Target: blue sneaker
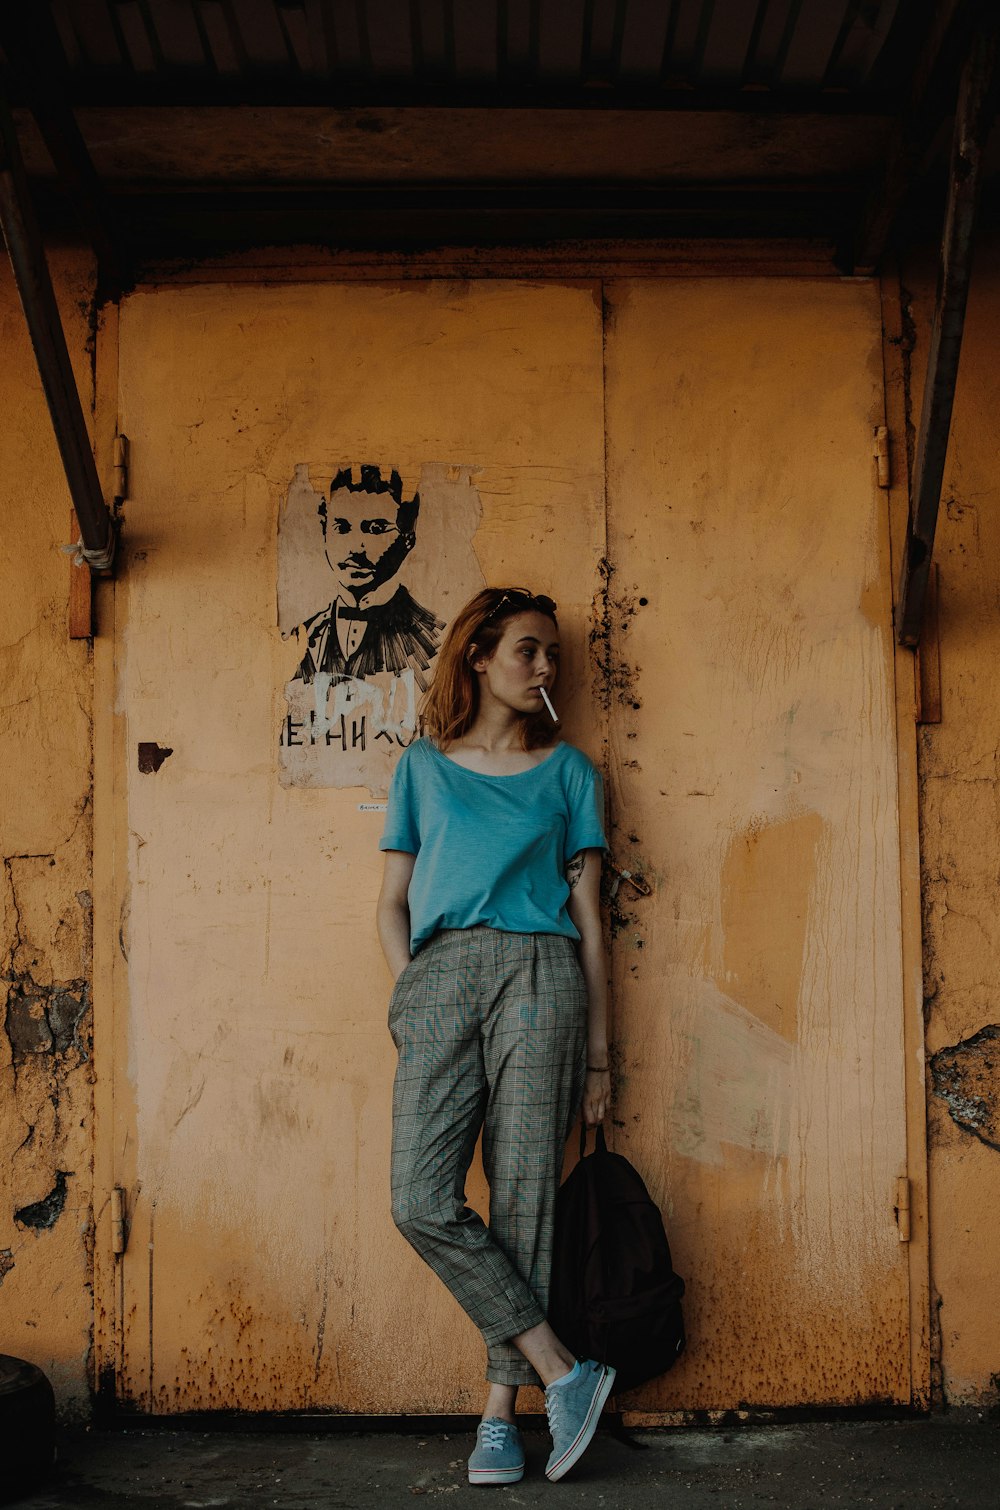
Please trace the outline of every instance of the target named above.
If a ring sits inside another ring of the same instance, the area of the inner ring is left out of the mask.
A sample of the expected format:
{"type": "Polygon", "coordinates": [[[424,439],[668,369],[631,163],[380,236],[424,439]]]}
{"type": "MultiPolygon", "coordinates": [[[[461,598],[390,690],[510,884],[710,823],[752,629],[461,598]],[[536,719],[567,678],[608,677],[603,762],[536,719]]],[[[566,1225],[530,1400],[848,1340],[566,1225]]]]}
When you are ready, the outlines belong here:
{"type": "Polygon", "coordinates": [[[522,1479],[524,1470],[524,1453],[521,1435],[516,1426],[498,1418],[490,1418],[481,1422],[477,1429],[477,1442],[468,1462],[468,1479],[471,1484],[492,1484],[513,1483],[522,1479]]]}
{"type": "Polygon", "coordinates": [[[616,1370],[611,1366],[592,1361],[581,1361],[579,1375],[571,1383],[551,1385],[545,1390],[545,1404],[553,1446],[545,1471],[548,1480],[557,1481],[573,1467],[587,1449],[594,1435],[602,1409],[613,1388],[616,1370]]]}

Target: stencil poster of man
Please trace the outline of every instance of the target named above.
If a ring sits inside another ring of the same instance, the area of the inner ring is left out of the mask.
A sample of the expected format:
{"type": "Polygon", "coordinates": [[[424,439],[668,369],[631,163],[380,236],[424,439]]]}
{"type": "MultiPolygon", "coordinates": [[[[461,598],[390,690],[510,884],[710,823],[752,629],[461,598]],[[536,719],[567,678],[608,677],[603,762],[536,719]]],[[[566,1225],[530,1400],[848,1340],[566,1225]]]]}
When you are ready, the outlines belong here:
{"type": "Polygon", "coordinates": [[[409,668],[420,691],[426,690],[428,669],[440,643],[443,622],[414,599],[394,578],[416,542],[415,528],[420,506],[419,492],[404,503],[400,474],[394,470],[384,479],[378,466],[361,465],[356,480],[350,467],[338,471],[319,507],[326,557],[339,591],[328,607],[302,624],[307,643],[297,676],[311,684],[317,672],[363,678],[384,670],[397,675],[409,668]]]}
{"type": "Polygon", "coordinates": [[[397,754],[416,736],[419,699],[430,678],[452,601],[459,603],[483,581],[471,544],[482,511],[469,467],[422,466],[418,486],[407,489],[398,468],[369,462],[339,465],[317,492],[306,464],[299,464],[278,518],[278,620],[281,633],[296,650],[296,664],[287,667],[286,710],[279,737],[279,768],[283,785],[366,786],[376,797],[385,794],[397,754]]]}

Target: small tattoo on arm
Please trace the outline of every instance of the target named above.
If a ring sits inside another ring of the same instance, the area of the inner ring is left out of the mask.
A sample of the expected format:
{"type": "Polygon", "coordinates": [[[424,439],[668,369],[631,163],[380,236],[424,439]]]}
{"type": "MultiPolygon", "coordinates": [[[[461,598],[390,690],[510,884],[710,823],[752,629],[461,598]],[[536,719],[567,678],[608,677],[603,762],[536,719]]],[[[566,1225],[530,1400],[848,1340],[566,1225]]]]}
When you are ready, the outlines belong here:
{"type": "Polygon", "coordinates": [[[575,889],[583,872],[586,861],[586,851],[582,850],[571,858],[566,867],[565,876],[571,890],[575,889]]]}

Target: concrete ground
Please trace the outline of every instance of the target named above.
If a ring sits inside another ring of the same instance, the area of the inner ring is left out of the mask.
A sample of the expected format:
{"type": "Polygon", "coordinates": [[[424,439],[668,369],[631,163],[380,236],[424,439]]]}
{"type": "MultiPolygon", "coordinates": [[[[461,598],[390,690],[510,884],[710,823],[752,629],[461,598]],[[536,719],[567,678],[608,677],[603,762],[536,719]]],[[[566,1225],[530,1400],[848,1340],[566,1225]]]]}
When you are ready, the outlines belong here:
{"type": "Polygon", "coordinates": [[[543,1430],[526,1429],[527,1473],[521,1484],[491,1489],[469,1487],[464,1470],[472,1438],[466,1430],[425,1435],[146,1430],[73,1430],[61,1436],[58,1466],[46,1487],[15,1502],[19,1510],[208,1510],[208,1506],[238,1510],[353,1510],[357,1507],[411,1507],[420,1497],[443,1498],[450,1507],[478,1504],[600,1507],[604,1510],[681,1506],[686,1510],[749,1510],[753,1507],[872,1507],[876,1510],[1000,1509],[1000,1425],[980,1415],[947,1415],[926,1420],[794,1424],[714,1430],[685,1428],[634,1433],[632,1445],[602,1428],[584,1459],[563,1482],[550,1486],[542,1475],[549,1442],[543,1430]]]}

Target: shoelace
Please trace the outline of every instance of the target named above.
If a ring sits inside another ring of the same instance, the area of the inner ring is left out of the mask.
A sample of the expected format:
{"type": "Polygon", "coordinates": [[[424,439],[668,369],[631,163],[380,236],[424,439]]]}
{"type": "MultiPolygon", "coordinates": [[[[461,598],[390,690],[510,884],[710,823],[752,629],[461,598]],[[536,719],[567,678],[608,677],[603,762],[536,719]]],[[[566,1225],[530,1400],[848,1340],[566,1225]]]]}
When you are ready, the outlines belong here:
{"type": "Polygon", "coordinates": [[[506,1423],[495,1419],[491,1419],[481,1423],[481,1443],[484,1449],[495,1450],[502,1450],[506,1444],[507,1434],[512,1428],[506,1423]]]}
{"type": "Polygon", "coordinates": [[[555,1429],[560,1423],[560,1414],[566,1403],[564,1390],[560,1388],[545,1391],[545,1407],[550,1427],[555,1429]]]}

